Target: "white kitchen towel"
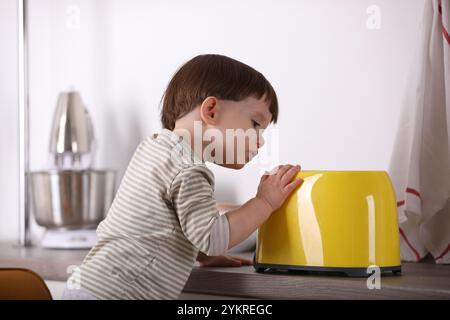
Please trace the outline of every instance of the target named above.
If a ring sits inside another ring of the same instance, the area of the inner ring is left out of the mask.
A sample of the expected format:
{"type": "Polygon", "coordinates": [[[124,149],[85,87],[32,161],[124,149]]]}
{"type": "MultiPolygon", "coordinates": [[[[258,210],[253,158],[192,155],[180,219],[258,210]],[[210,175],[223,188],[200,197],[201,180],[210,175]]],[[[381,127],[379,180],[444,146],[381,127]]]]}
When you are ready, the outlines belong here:
{"type": "Polygon", "coordinates": [[[426,0],[418,47],[409,78],[389,169],[389,173],[396,191],[400,232],[402,261],[420,261],[429,251],[438,263],[450,263],[450,113],[450,37],[448,32],[450,25],[450,0],[426,0]]]}

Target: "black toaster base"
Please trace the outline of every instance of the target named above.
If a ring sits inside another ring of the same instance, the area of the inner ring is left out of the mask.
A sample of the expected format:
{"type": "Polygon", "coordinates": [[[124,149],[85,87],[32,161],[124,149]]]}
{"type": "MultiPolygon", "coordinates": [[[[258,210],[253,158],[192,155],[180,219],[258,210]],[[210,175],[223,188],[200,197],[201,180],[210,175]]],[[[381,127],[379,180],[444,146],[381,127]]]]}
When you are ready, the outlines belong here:
{"type": "MultiPolygon", "coordinates": [[[[368,277],[375,273],[373,269],[357,267],[327,267],[305,266],[284,265],[276,264],[264,264],[254,263],[254,267],[257,272],[286,272],[304,274],[335,275],[345,275],[349,277],[368,277]]],[[[380,267],[380,274],[384,275],[390,273],[394,275],[401,275],[401,266],[390,266],[388,267],[380,267]]]]}

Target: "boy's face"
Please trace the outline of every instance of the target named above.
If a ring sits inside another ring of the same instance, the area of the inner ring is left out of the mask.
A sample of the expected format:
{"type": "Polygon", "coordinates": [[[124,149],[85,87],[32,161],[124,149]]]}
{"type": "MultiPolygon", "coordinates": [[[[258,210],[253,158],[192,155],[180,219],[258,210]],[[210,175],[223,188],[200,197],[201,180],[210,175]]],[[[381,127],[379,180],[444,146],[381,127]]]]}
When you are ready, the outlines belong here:
{"type": "Polygon", "coordinates": [[[272,114],[269,110],[269,102],[264,100],[265,96],[260,99],[251,96],[241,101],[221,100],[212,97],[208,97],[201,106],[200,110],[201,116],[204,122],[206,131],[209,129],[213,129],[214,134],[211,135],[217,147],[222,149],[223,155],[215,150],[212,151],[212,155],[215,156],[215,162],[220,165],[229,168],[240,169],[254,157],[258,153],[258,149],[264,144],[264,140],[262,136],[263,130],[269,125],[272,118],[272,114]],[[216,137],[219,132],[222,137],[216,137]]]}

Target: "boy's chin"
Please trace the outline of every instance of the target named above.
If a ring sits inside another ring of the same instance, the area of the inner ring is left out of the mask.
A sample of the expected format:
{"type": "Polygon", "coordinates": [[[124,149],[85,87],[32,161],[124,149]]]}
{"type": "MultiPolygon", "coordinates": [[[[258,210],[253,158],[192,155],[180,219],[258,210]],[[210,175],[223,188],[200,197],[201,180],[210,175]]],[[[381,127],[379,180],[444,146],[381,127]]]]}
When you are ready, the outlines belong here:
{"type": "Polygon", "coordinates": [[[238,170],[243,168],[246,164],[245,163],[243,164],[229,164],[226,163],[222,164],[217,164],[219,165],[226,168],[238,170]]]}

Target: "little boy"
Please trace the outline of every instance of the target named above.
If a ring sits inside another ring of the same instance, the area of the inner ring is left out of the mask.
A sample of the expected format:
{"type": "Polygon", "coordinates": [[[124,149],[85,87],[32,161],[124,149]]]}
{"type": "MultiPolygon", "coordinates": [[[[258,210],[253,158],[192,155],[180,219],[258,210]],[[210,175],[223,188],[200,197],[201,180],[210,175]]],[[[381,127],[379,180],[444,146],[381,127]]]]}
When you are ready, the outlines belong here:
{"type": "Polygon", "coordinates": [[[251,234],[284,202],[291,192],[301,184],[301,180],[293,179],[301,166],[283,165],[262,177],[255,196],[238,209],[219,215],[214,196],[214,175],[205,165],[206,160],[229,168],[240,169],[256,155],[263,142],[261,133],[271,122],[275,123],[278,115],[278,103],[275,91],[262,74],[245,64],[222,55],[200,55],[185,63],[175,74],[169,83],[163,98],[161,117],[163,128],[161,133],[147,138],[139,145],[130,162],[108,214],[97,229],[98,241],[86,257],[81,266],[76,269],[68,280],[68,289],[64,292],[63,299],[173,299],[178,297],[186,282],[197,259],[202,266],[221,265],[239,266],[252,263],[247,260],[224,256],[227,250],[244,240],[251,234]],[[245,131],[245,143],[239,143],[239,135],[232,133],[245,131]]]}

